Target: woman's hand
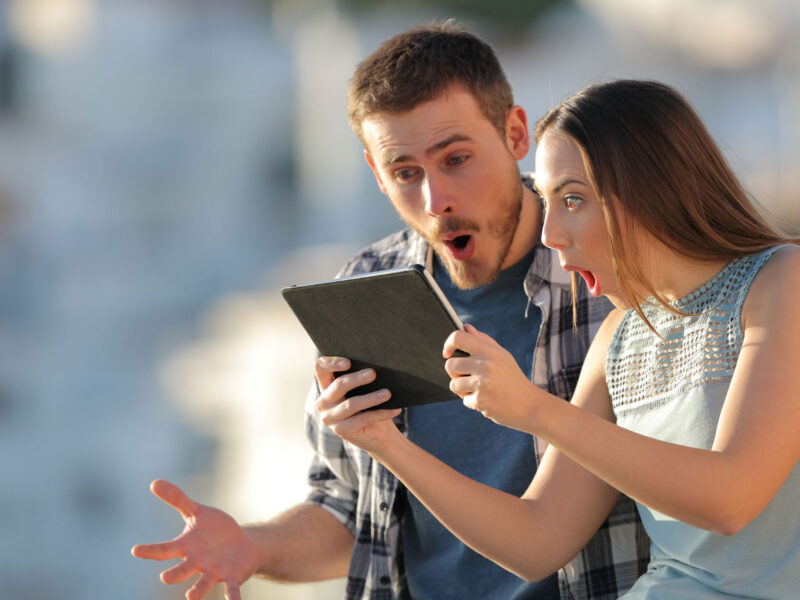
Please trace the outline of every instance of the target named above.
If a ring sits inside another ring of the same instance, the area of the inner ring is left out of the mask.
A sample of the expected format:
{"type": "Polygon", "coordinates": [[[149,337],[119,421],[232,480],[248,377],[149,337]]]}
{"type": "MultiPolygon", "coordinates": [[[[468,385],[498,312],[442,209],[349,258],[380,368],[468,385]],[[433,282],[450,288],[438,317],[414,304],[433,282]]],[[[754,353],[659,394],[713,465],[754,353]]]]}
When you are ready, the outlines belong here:
{"type": "Polygon", "coordinates": [[[372,382],[376,375],[373,369],[366,369],[338,376],[333,374],[350,368],[349,360],[339,357],[320,357],[315,364],[315,373],[321,392],[317,402],[317,407],[321,414],[321,421],[343,439],[371,453],[378,452],[389,444],[392,436],[400,434],[392,419],[400,414],[401,409],[384,409],[366,410],[382,403],[390,398],[390,390],[382,389],[366,394],[345,398],[345,394],[362,385],[372,382]]]}
{"type": "Polygon", "coordinates": [[[532,433],[535,396],[539,390],[520,370],[513,356],[488,335],[481,332],[471,325],[466,325],[465,331],[454,331],[445,342],[443,354],[447,359],[445,367],[451,378],[450,389],[462,399],[465,406],[478,411],[486,417],[501,425],[532,433]],[[468,353],[468,357],[452,357],[457,348],[468,353]]]}

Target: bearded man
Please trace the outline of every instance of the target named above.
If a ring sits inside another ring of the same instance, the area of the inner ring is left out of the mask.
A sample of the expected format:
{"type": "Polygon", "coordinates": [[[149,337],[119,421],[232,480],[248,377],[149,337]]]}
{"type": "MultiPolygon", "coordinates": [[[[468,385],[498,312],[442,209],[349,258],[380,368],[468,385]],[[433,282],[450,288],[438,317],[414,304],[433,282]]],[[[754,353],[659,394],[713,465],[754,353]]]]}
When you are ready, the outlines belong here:
{"type": "MultiPolygon", "coordinates": [[[[357,67],[348,92],[349,119],[380,188],[408,227],[362,250],[342,269],[340,277],[420,263],[428,268],[463,321],[472,323],[507,349],[535,384],[569,401],[589,343],[612,305],[577,288],[574,324],[569,276],[561,269],[556,254],[541,244],[542,208],[532,189],[532,176],[520,174],[518,163],[530,150],[526,111],[514,104],[510,86],[491,47],[473,35],[450,23],[407,31],[388,40],[357,67]]],[[[134,555],[152,559],[183,558],[184,562],[162,573],[164,583],[174,583],[201,574],[186,598],[200,600],[215,583],[224,583],[228,600],[239,599],[239,584],[254,575],[285,581],[310,581],[347,575],[347,600],[582,599],[613,600],[626,591],[647,566],[649,545],[631,500],[623,496],[593,539],[562,569],[539,582],[525,582],[469,549],[449,532],[389,472],[366,453],[339,438],[320,422],[317,400],[321,389],[334,385],[343,392],[374,377],[371,372],[333,376],[349,366],[343,358],[321,357],[316,364],[316,382],[307,402],[306,427],[316,453],[309,474],[310,493],[306,502],[266,523],[241,527],[223,512],[195,503],[170,483],[154,481],[153,492],[181,512],[188,526],[174,541],[134,547],[134,555]]],[[[396,418],[397,425],[413,441],[465,475],[494,488],[521,496],[531,481],[544,447],[528,434],[496,425],[456,401],[409,407],[396,418]]]]}

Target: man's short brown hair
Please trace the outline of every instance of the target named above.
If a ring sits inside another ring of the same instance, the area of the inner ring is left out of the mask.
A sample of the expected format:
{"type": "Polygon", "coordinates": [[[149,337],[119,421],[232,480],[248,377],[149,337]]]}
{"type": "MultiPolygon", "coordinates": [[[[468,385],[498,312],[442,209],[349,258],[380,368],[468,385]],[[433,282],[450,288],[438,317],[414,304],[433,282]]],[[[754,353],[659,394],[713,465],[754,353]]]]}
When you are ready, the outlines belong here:
{"type": "Polygon", "coordinates": [[[423,103],[435,99],[450,86],[461,86],[473,95],[482,112],[501,134],[505,134],[506,115],[513,104],[512,91],[493,49],[486,43],[451,21],[407,31],[390,38],[358,65],[348,91],[348,114],[351,127],[363,142],[361,127],[363,120],[376,113],[399,113],[408,112],[423,103]]]}

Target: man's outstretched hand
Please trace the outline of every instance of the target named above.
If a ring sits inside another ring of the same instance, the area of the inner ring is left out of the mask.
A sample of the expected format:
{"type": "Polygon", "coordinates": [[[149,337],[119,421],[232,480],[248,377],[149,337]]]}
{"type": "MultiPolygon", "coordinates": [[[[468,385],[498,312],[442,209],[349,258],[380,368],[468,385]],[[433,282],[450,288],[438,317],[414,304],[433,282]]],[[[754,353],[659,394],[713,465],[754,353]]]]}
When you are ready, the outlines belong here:
{"type": "Polygon", "coordinates": [[[154,480],[150,487],[154,495],[180,512],[185,522],[185,527],[182,533],[172,540],[160,543],[135,545],[132,549],[133,556],[146,559],[161,560],[180,558],[184,561],[162,572],[161,579],[166,584],[180,583],[197,574],[201,575],[186,595],[187,600],[201,600],[217,582],[224,584],[226,600],[240,600],[240,585],[253,575],[259,563],[259,548],[248,537],[236,521],[226,513],[218,509],[193,502],[180,488],[164,480],[154,480]]]}

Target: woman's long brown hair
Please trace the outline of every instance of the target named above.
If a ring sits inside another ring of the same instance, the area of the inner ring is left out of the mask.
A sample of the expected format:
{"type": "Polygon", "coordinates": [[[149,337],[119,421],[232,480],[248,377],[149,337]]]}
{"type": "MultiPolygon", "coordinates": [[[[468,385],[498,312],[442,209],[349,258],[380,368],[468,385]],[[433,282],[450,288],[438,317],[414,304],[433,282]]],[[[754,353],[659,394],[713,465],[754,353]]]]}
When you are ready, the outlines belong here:
{"type": "Polygon", "coordinates": [[[675,252],[700,261],[731,259],[787,242],[800,243],[800,239],[781,234],[764,219],[737,179],[697,114],[679,93],[665,84],[652,81],[619,80],[587,87],[551,110],[534,127],[534,138],[538,142],[546,131],[557,131],[570,137],[580,149],[587,172],[602,206],[609,236],[613,262],[624,297],[652,329],[640,306],[645,299],[638,290],[644,290],[669,309],[679,313],[656,291],[636,258],[640,254],[636,244],[635,227],[642,227],[675,252]]]}

